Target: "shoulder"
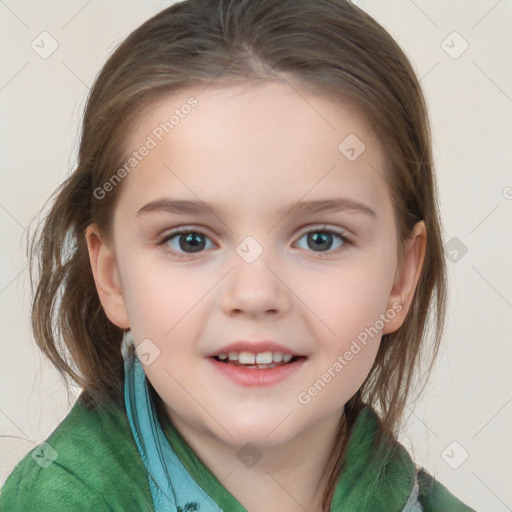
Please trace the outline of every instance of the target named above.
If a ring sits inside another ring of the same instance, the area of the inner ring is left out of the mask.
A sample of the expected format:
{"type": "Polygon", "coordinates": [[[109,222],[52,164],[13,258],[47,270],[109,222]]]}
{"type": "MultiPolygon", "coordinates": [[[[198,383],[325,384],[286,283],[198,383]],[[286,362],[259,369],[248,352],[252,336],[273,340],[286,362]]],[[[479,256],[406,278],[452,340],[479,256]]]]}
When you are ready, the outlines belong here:
{"type": "MultiPolygon", "coordinates": [[[[375,494],[375,503],[368,510],[378,509],[378,502],[384,499],[386,503],[399,502],[409,496],[404,510],[420,510],[424,512],[475,512],[452,494],[438,481],[423,468],[416,465],[403,445],[399,443],[395,436],[389,436],[383,432],[378,415],[371,407],[366,407],[359,415],[354,432],[353,444],[356,445],[352,458],[358,461],[365,460],[365,472],[375,474],[375,480],[378,484],[378,490],[375,494]]],[[[351,455],[348,451],[347,458],[351,455]]]]}
{"type": "Polygon", "coordinates": [[[0,495],[0,510],[11,511],[63,512],[73,510],[115,511],[128,510],[153,511],[152,500],[145,469],[132,436],[124,407],[113,405],[98,407],[88,406],[79,398],[65,418],[45,441],[26,455],[16,466],[5,482],[0,495]]]}
{"type": "Polygon", "coordinates": [[[418,472],[419,494],[419,501],[423,508],[424,512],[476,512],[466,505],[447,490],[448,489],[427,472],[423,468],[418,472]]]}

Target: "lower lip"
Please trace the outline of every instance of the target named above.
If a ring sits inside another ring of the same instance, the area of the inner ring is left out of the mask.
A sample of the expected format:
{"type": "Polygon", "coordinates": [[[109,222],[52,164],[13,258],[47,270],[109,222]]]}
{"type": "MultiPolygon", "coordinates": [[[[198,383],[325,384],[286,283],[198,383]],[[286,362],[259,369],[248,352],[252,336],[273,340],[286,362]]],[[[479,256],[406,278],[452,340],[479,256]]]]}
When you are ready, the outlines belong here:
{"type": "Polygon", "coordinates": [[[275,367],[271,369],[251,369],[220,362],[211,357],[209,359],[215,369],[234,382],[243,386],[254,387],[270,386],[279,383],[299,370],[305,362],[306,358],[302,357],[292,363],[275,367]]]}

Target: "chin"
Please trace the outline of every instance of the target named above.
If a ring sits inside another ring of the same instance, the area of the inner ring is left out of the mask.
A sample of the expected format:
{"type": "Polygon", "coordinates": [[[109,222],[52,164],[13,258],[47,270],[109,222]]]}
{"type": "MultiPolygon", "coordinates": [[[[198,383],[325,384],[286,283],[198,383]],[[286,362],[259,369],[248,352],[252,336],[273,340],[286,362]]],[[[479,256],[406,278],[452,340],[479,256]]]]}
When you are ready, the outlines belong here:
{"type": "Polygon", "coordinates": [[[257,446],[264,447],[271,447],[283,444],[291,440],[297,433],[297,421],[293,424],[283,420],[283,416],[278,417],[257,415],[244,415],[244,418],[230,418],[226,423],[222,423],[227,432],[217,425],[215,431],[225,442],[234,446],[243,446],[247,443],[251,443],[257,446]]]}

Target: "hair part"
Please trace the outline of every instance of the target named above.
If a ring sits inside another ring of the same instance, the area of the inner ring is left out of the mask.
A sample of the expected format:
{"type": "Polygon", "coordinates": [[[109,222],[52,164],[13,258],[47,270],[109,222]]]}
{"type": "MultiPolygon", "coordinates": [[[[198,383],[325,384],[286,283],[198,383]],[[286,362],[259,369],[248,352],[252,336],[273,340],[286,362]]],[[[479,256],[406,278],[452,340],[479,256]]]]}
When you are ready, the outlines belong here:
{"type": "MultiPolygon", "coordinates": [[[[38,346],[64,377],[69,376],[79,384],[91,404],[122,403],[123,363],[120,347],[124,331],[111,323],[105,315],[96,290],[88,256],[85,232],[88,226],[95,223],[108,237],[122,181],[100,200],[94,194],[124,162],[127,139],[141,112],[157,98],[200,85],[226,86],[247,81],[289,80],[333,99],[354,101],[375,131],[387,158],[386,182],[394,202],[394,214],[397,228],[398,258],[402,261],[405,245],[417,221],[424,220],[428,239],[422,272],[406,320],[396,332],[384,335],[375,361],[361,388],[345,405],[338,432],[350,432],[360,411],[367,404],[378,409],[382,432],[395,433],[406,406],[422,346],[429,341],[427,360],[429,374],[438,350],[444,326],[447,286],[427,109],[421,88],[408,58],[387,31],[362,10],[347,0],[186,0],[171,5],[136,29],[112,54],[97,77],[86,104],[76,169],[55,193],[50,210],[34,234],[29,253],[34,298],[31,312],[33,331],[38,346]]],[[[348,436],[339,435],[324,472],[323,507],[327,512],[342,465],[348,436]]],[[[158,409],[163,415],[163,403],[156,398],[158,409]]]]}

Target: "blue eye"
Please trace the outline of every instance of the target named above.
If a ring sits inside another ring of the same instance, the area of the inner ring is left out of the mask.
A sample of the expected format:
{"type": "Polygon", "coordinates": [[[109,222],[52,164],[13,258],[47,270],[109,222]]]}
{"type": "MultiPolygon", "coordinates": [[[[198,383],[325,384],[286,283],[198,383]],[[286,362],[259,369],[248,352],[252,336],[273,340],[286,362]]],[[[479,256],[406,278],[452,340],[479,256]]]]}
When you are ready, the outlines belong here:
{"type": "MultiPolygon", "coordinates": [[[[196,231],[189,229],[180,229],[172,232],[164,236],[158,243],[158,245],[166,246],[170,252],[179,257],[185,257],[212,248],[213,245],[209,237],[200,231],[196,231]]],[[[351,243],[348,239],[339,232],[327,229],[324,225],[310,230],[302,235],[299,241],[306,237],[306,241],[307,247],[302,247],[317,253],[339,253],[348,247],[351,243]],[[334,242],[338,243],[332,248],[334,242]],[[336,242],[337,238],[339,242],[336,242]]]]}
{"type": "Polygon", "coordinates": [[[206,241],[210,238],[200,232],[188,230],[183,230],[181,231],[176,231],[166,236],[161,242],[162,245],[165,244],[175,253],[181,256],[180,250],[187,254],[193,254],[202,251],[206,248],[206,241]]]}
{"type": "Polygon", "coordinates": [[[312,247],[314,252],[328,252],[337,253],[346,248],[351,243],[342,234],[332,230],[327,229],[321,228],[316,228],[305,233],[301,238],[307,237],[306,239],[306,243],[310,247],[312,247]],[[336,238],[340,240],[340,243],[331,251],[333,242],[336,238]]]}

